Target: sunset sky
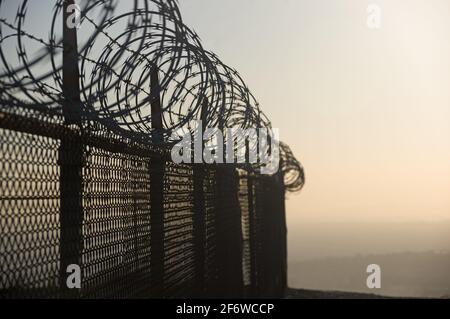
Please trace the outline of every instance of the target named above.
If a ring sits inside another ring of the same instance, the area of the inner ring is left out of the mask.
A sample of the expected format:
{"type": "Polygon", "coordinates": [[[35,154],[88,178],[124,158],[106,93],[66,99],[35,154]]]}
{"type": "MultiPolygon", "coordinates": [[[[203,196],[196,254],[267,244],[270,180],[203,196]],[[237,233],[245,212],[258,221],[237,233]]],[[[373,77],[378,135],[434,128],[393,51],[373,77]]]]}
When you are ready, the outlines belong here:
{"type": "MultiPolygon", "coordinates": [[[[305,167],[307,182],[303,192],[288,197],[288,217],[291,228],[300,223],[331,221],[360,221],[373,222],[450,219],[450,24],[450,2],[445,0],[182,0],[179,3],[184,22],[198,33],[205,48],[214,52],[227,64],[238,70],[270,119],[274,127],[279,128],[281,139],[288,144],[305,167]],[[373,3],[381,7],[381,29],[374,30],[367,27],[367,6],[373,3]]],[[[37,36],[47,37],[54,0],[28,2],[29,12],[41,8],[39,15],[28,15],[27,24],[37,36]]],[[[2,15],[13,18],[17,9],[13,2],[6,2],[2,15]]],[[[120,7],[131,6],[131,2],[120,1],[120,7]]],[[[16,45],[9,47],[12,55],[16,55],[16,45]]]]}
{"type": "MultiPolygon", "coordinates": [[[[252,91],[275,128],[279,128],[281,139],[288,144],[305,167],[307,183],[301,194],[290,194],[287,204],[290,242],[295,242],[294,236],[306,227],[326,222],[354,223],[437,222],[450,219],[450,19],[450,2],[445,0],[180,0],[179,5],[185,23],[199,34],[205,48],[214,52],[227,64],[238,70],[252,91]],[[381,28],[374,30],[367,27],[367,6],[376,3],[381,9],[381,28]]],[[[54,0],[42,1],[30,1],[30,12],[36,12],[37,7],[42,8],[39,15],[28,15],[27,24],[37,36],[47,37],[54,0]]],[[[15,2],[7,2],[1,14],[13,19],[17,11],[15,2]]],[[[16,47],[12,45],[9,49],[16,60],[16,47]]],[[[120,1],[120,6],[131,6],[131,2],[120,1]]]]}
{"type": "MultiPolygon", "coordinates": [[[[450,0],[178,0],[183,22],[199,36],[203,47],[174,45],[181,36],[170,20],[161,22],[167,12],[158,1],[126,0],[93,1],[75,0],[82,7],[94,3],[77,30],[81,92],[80,101],[67,96],[68,88],[77,96],[75,64],[70,49],[75,33],[62,27],[65,19],[54,0],[0,1],[1,39],[0,73],[4,73],[1,95],[33,106],[59,109],[85,104],[90,110],[82,115],[103,117],[102,125],[86,125],[87,129],[67,128],[84,136],[112,138],[121,135],[123,142],[145,137],[154,142],[159,130],[153,116],[160,113],[167,133],[174,128],[189,129],[188,121],[216,107],[206,97],[228,102],[231,96],[214,83],[217,73],[204,72],[212,66],[197,54],[212,51],[226,64],[239,72],[279,136],[292,150],[305,169],[306,183],[301,192],[287,194],[288,286],[292,288],[339,291],[366,291],[367,264],[383,267],[388,289],[379,295],[418,296],[450,296],[448,266],[450,262],[450,0]],[[380,24],[376,29],[369,26],[370,7],[380,9],[380,24]],[[105,128],[131,130],[138,135],[115,131],[103,134],[105,128]],[[17,15],[20,3],[27,9],[23,19],[17,15]],[[64,46],[48,44],[60,41],[64,29],[64,46]],[[153,92],[159,93],[160,104],[155,102],[153,92]],[[113,3],[114,11],[106,9],[113,3]]],[[[5,245],[0,246],[0,257],[13,264],[41,258],[32,268],[17,268],[17,279],[7,283],[5,292],[23,291],[35,269],[52,269],[57,277],[46,276],[44,284],[50,292],[58,281],[62,289],[61,270],[73,259],[84,263],[93,250],[101,260],[113,248],[114,260],[99,271],[114,275],[113,268],[131,270],[126,276],[135,278],[140,245],[125,243],[151,234],[152,242],[143,248],[165,253],[151,259],[153,277],[164,276],[160,292],[179,289],[167,276],[178,271],[167,263],[177,264],[179,258],[187,279],[179,287],[190,287],[190,281],[199,278],[197,268],[184,267],[198,264],[197,240],[213,238],[217,227],[204,233],[195,232],[199,219],[185,211],[192,205],[191,188],[177,172],[165,179],[161,197],[153,182],[150,197],[142,183],[154,174],[153,154],[146,174],[149,158],[117,154],[108,159],[110,148],[86,147],[86,153],[76,142],[74,163],[62,161],[65,151],[72,149],[66,137],[43,132],[43,139],[10,132],[18,116],[6,114],[2,169],[15,171],[3,183],[5,245]],[[130,195],[141,197],[133,214],[137,216],[131,234],[127,220],[111,223],[99,221],[97,217],[109,214],[108,203],[114,216],[127,216],[130,195]],[[165,211],[163,223],[152,215],[162,199],[165,205],[178,190],[182,196],[170,205],[174,217],[165,211]],[[72,209],[77,217],[72,225],[67,211],[70,198],[97,192],[72,209]],[[73,176],[67,171],[83,166],[83,189],[74,177],[74,196],[66,194],[73,176]],[[70,241],[83,243],[92,238],[99,246],[88,244],[71,252],[70,241]],[[42,240],[46,245],[23,246],[27,238],[42,240]],[[50,223],[31,233],[27,224],[50,223]],[[42,187],[51,191],[54,185],[56,194],[41,197],[42,187]],[[144,207],[152,216],[151,220],[138,216],[144,207]],[[60,255],[51,260],[39,253],[44,251],[60,255]],[[136,252],[132,268],[128,257],[130,249],[136,252]],[[75,238],[65,234],[76,227],[80,229],[75,238]],[[124,165],[108,173],[110,163],[124,165]],[[47,143],[44,137],[61,138],[47,143]],[[30,217],[25,216],[30,205],[30,217]]],[[[246,285],[261,266],[248,261],[256,246],[264,264],[272,249],[265,251],[259,243],[259,234],[243,230],[237,241],[247,240],[241,253],[235,254],[237,270],[247,276],[246,285]]],[[[35,115],[7,100],[4,106],[16,108],[24,118],[35,115]]],[[[236,272],[222,273],[217,282],[234,277],[236,272]]],[[[40,293],[44,285],[33,279],[30,284],[40,293]]],[[[223,113],[208,116],[218,123],[223,113]]],[[[285,244],[284,237],[268,239],[285,244]]],[[[202,248],[220,247],[208,242],[202,248]]],[[[210,256],[220,258],[219,251],[210,256]]]]}
{"type": "Polygon", "coordinates": [[[406,221],[424,221],[450,219],[450,45],[449,37],[450,33],[450,3],[446,0],[396,0],[392,1],[330,0],[307,1],[303,0],[182,0],[180,4],[185,22],[196,30],[202,38],[205,47],[214,51],[227,63],[238,69],[252,90],[275,127],[280,128],[281,139],[288,143],[305,167],[307,183],[302,193],[288,196],[288,217],[290,232],[295,231],[295,224],[328,221],[363,221],[367,222],[406,221]],[[367,28],[367,5],[377,3],[382,11],[382,24],[379,31],[367,28]]]}

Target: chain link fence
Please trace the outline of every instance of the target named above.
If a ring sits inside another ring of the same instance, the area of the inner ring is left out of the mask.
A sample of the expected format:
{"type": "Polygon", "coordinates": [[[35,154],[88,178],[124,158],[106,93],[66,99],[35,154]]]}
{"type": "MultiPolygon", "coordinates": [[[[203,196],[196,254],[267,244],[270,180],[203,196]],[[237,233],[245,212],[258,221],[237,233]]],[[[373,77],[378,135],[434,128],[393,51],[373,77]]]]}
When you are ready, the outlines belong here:
{"type": "MultiPolygon", "coordinates": [[[[261,164],[174,164],[169,152],[178,139],[173,133],[196,134],[195,123],[199,121],[209,128],[271,129],[271,124],[237,71],[224,64],[214,53],[204,50],[198,36],[183,23],[176,0],[136,0],[125,5],[114,0],[55,0],[49,11],[41,1],[19,0],[0,0],[0,272],[0,298],[91,298],[282,297],[286,286],[286,255],[285,192],[300,190],[304,183],[303,169],[286,144],[280,143],[280,169],[273,175],[261,175],[261,164]],[[71,289],[67,286],[68,268],[77,264],[81,270],[81,289],[71,289]],[[77,27],[67,25],[73,15],[70,10],[78,5],[79,18],[77,27]],[[39,12],[39,19],[28,17],[39,12]]],[[[246,146],[248,155],[259,146],[254,143],[246,146]]]]}
{"type": "Polygon", "coordinates": [[[282,296],[286,283],[286,231],[284,215],[284,184],[280,174],[273,176],[257,175],[233,165],[173,164],[163,151],[86,131],[69,130],[66,126],[2,112],[0,116],[0,165],[1,183],[0,196],[1,226],[0,261],[1,273],[0,296],[10,298],[35,297],[115,298],[142,297],[245,297],[282,296]],[[80,264],[82,271],[82,289],[68,289],[66,285],[68,264],[80,264]]]}

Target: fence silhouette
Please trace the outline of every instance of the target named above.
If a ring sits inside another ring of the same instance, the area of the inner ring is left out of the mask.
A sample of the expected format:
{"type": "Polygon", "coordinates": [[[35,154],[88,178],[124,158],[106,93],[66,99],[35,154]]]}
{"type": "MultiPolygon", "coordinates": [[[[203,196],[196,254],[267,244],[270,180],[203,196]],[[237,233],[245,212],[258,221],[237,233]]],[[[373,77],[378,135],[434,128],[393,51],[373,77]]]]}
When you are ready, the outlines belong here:
{"type": "MultiPolygon", "coordinates": [[[[25,30],[28,1],[13,1],[18,9],[15,17],[1,17],[0,22],[0,55],[3,63],[0,72],[0,171],[1,177],[0,200],[0,266],[1,270],[0,297],[138,298],[159,297],[282,297],[286,286],[286,255],[285,192],[300,190],[304,182],[303,169],[286,144],[281,143],[280,170],[274,175],[260,174],[260,164],[176,164],[171,161],[170,150],[176,141],[172,133],[177,130],[196,134],[192,121],[200,119],[209,127],[270,127],[270,123],[237,72],[222,63],[214,54],[203,50],[197,36],[183,24],[176,1],[137,0],[132,9],[121,12],[114,0],[81,1],[81,27],[77,29],[62,25],[60,35],[56,30],[57,21],[68,21],[68,8],[74,1],[56,1],[48,40],[25,30]],[[82,289],[67,289],[67,265],[79,264],[82,271],[82,289]],[[10,43],[17,44],[18,60],[12,61],[10,43]],[[27,56],[26,44],[38,46],[32,58],[27,56]]],[[[247,145],[247,154],[258,145],[247,145]]],[[[8,4],[0,1],[0,8],[8,4]]]]}

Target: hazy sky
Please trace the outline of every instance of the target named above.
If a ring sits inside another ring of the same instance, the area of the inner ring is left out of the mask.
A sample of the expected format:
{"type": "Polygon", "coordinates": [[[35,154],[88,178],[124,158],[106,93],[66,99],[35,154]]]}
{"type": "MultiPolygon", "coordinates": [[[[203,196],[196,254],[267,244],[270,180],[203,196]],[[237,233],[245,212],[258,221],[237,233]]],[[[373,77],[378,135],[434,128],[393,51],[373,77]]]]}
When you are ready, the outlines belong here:
{"type": "MultiPolygon", "coordinates": [[[[224,62],[239,70],[275,127],[280,128],[280,138],[289,144],[305,167],[307,183],[301,194],[289,196],[288,215],[291,227],[298,223],[328,221],[394,221],[450,219],[450,19],[450,1],[444,0],[179,0],[180,6],[185,23],[197,31],[203,41],[204,47],[218,54],[224,62]],[[367,27],[367,5],[374,3],[381,7],[382,19],[381,30],[372,30],[367,27]]],[[[48,29],[37,26],[50,24],[53,1],[34,0],[29,6],[43,5],[39,15],[29,15],[28,24],[38,36],[48,37],[48,29]]],[[[1,15],[12,16],[17,11],[16,6],[5,6],[1,15]]],[[[121,6],[131,5],[131,2],[120,1],[121,6]]],[[[14,55],[17,49],[14,45],[11,49],[14,55]]]]}
{"type": "Polygon", "coordinates": [[[238,69],[256,96],[275,127],[280,128],[280,138],[289,144],[306,169],[307,183],[301,194],[289,196],[288,215],[290,231],[295,231],[295,224],[326,221],[386,221],[437,220],[450,218],[450,22],[450,2],[446,0],[406,0],[372,1],[348,0],[181,0],[180,4],[185,22],[196,30],[203,40],[205,47],[216,52],[227,63],[238,69]],[[382,26],[378,31],[367,28],[367,6],[371,3],[378,4],[382,10],[382,26]]]}
{"type": "MultiPolygon", "coordinates": [[[[288,143],[305,168],[307,180],[304,190],[299,194],[289,195],[288,206],[289,241],[295,243],[296,234],[309,225],[312,229],[323,221],[348,223],[367,222],[373,223],[427,221],[450,219],[450,0],[179,0],[184,21],[200,35],[205,48],[218,54],[225,63],[239,70],[275,127],[280,129],[280,138],[288,143]],[[382,15],[381,29],[373,30],[367,27],[367,6],[373,3],[379,5],[382,15]]],[[[35,1],[30,5],[46,7],[28,20],[35,33],[44,37],[48,35],[48,29],[37,26],[50,24],[52,1],[35,1]]],[[[324,245],[335,242],[340,234],[348,231],[336,229],[336,233],[324,245]]],[[[2,14],[11,15],[4,6],[2,14]]],[[[120,5],[132,4],[121,0],[120,5]]],[[[13,15],[17,8],[10,9],[13,15]]]]}

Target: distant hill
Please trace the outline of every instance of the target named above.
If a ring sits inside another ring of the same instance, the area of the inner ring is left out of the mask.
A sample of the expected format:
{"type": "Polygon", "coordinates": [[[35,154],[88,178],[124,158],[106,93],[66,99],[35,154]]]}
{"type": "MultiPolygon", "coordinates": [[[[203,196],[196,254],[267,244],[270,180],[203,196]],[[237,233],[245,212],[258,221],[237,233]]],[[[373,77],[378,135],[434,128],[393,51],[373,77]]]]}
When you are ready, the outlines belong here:
{"type": "MultiPolygon", "coordinates": [[[[344,291],[401,297],[438,298],[450,296],[450,254],[430,252],[416,253],[405,252],[392,254],[345,257],[334,257],[291,263],[289,271],[290,276],[289,281],[291,287],[324,291],[344,291]],[[379,264],[382,270],[381,289],[370,290],[366,285],[366,267],[370,264],[379,264]]],[[[296,296],[302,296],[305,291],[299,290],[296,296]]]]}
{"type": "Polygon", "coordinates": [[[290,288],[287,290],[286,297],[288,299],[387,299],[388,297],[381,296],[373,294],[354,293],[350,292],[332,291],[304,290],[306,289],[294,289],[290,288]]]}
{"type": "Polygon", "coordinates": [[[394,253],[401,253],[407,251],[413,252],[436,251],[450,252],[450,220],[444,220],[433,222],[357,222],[301,223],[294,220],[288,222],[288,239],[289,259],[290,263],[303,260],[332,257],[353,256],[359,253],[380,255],[394,253]]]}

